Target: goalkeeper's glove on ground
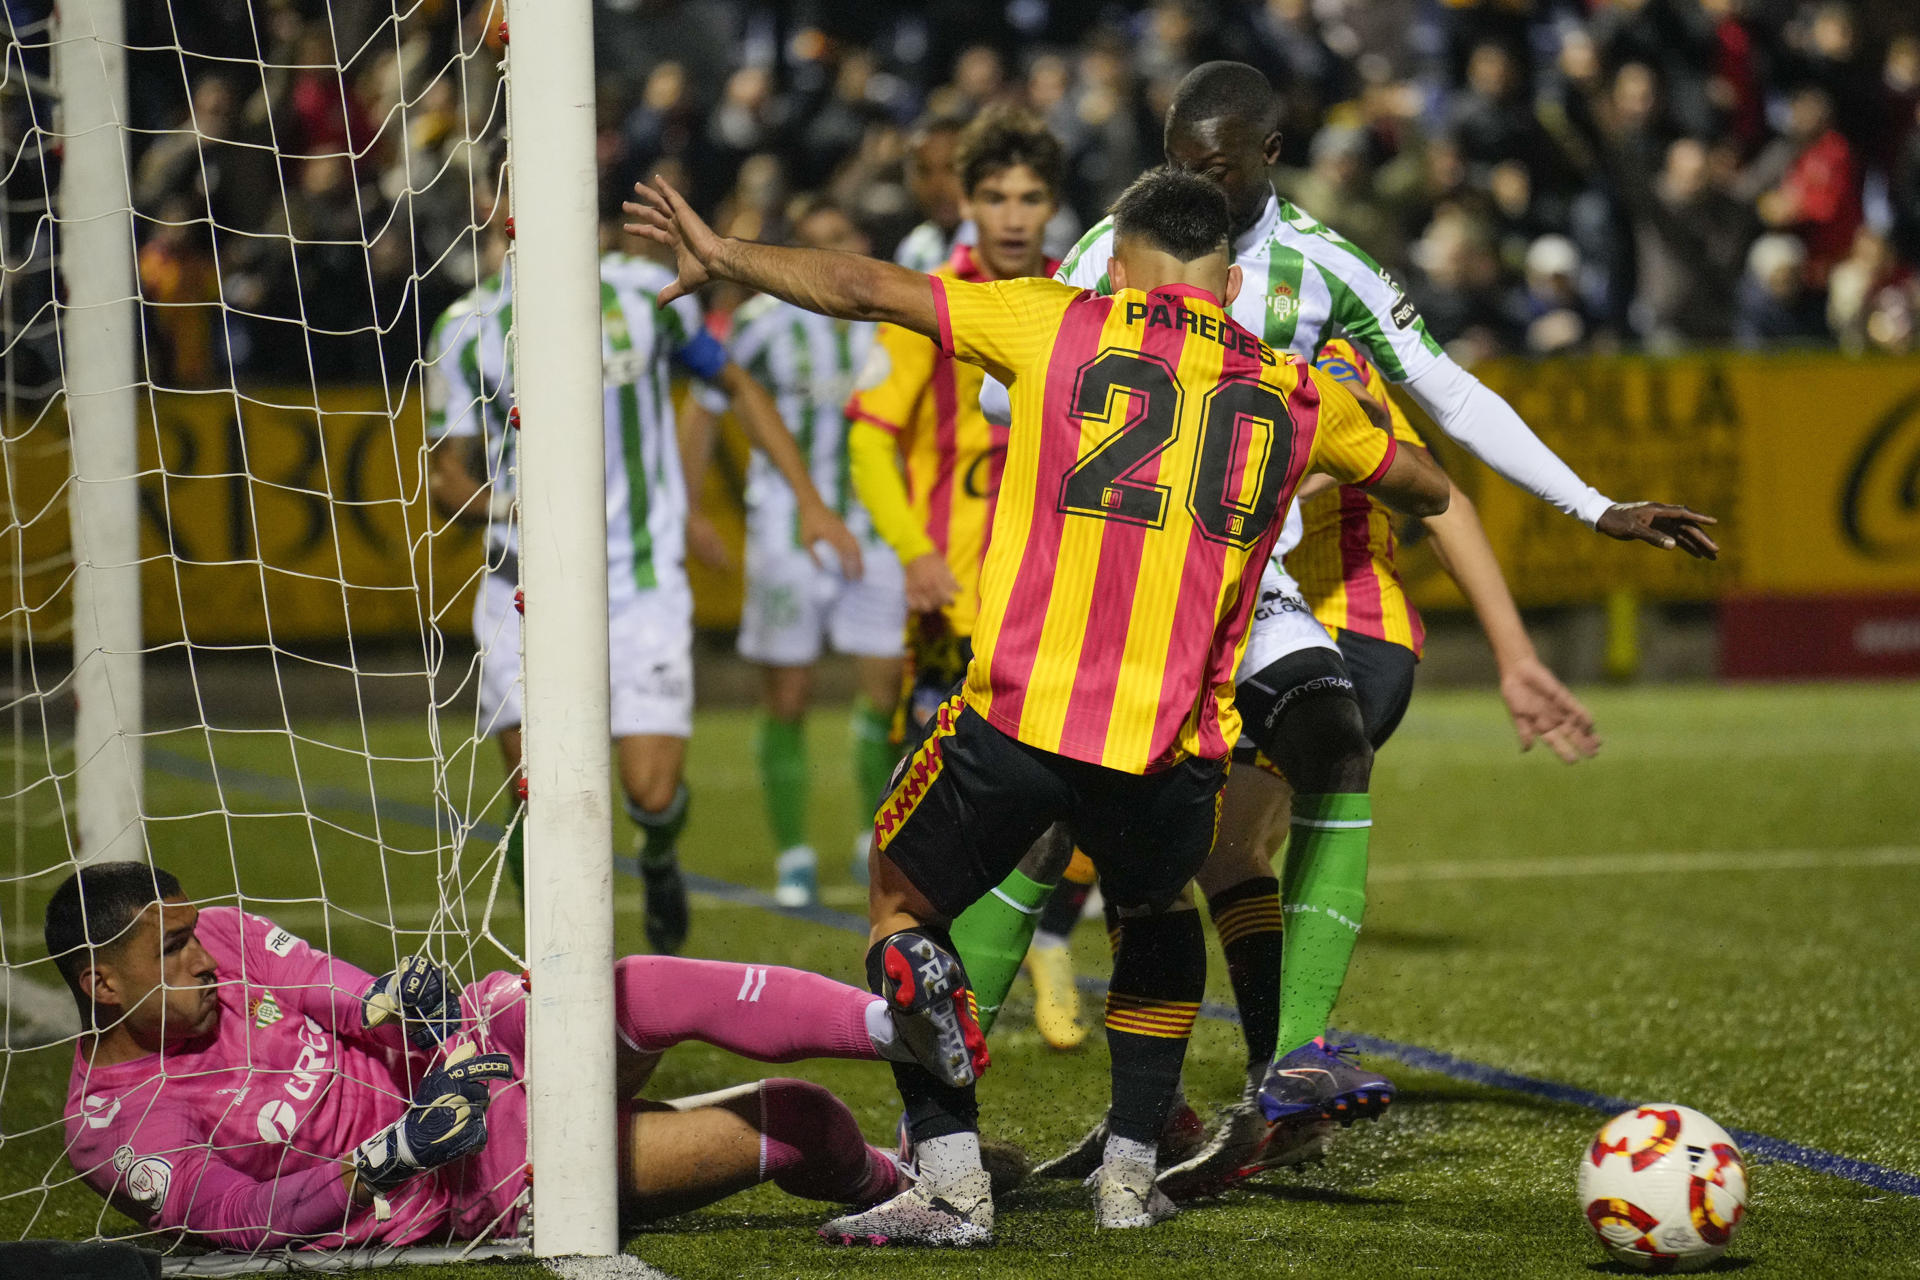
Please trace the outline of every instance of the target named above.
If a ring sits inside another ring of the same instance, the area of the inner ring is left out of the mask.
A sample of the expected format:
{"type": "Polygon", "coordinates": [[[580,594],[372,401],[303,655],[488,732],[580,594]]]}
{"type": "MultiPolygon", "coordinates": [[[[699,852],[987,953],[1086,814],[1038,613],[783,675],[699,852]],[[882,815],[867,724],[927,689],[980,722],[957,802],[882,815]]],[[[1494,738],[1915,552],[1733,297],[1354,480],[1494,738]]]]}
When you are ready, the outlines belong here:
{"type": "Polygon", "coordinates": [[[471,1048],[421,1080],[403,1117],[360,1144],[353,1154],[353,1164],[360,1182],[379,1194],[388,1192],[415,1176],[480,1150],[488,1139],[485,1121],[490,1084],[512,1079],[512,1061],[504,1054],[473,1056],[471,1048]]]}
{"type": "Polygon", "coordinates": [[[365,1026],[371,1029],[398,1020],[410,1042],[420,1049],[433,1050],[459,1032],[462,1018],[458,991],[443,968],[425,956],[412,956],[401,962],[396,969],[377,977],[362,997],[365,1026]]]}

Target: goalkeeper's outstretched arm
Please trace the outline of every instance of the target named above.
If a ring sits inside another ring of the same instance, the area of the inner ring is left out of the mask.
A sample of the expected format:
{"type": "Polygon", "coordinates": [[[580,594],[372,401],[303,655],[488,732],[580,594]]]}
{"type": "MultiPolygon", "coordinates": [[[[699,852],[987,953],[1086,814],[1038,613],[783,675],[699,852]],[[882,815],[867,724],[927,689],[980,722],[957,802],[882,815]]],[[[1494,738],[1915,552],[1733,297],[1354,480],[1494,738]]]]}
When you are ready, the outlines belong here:
{"type": "Polygon", "coordinates": [[[847,320],[891,322],[939,341],[939,324],[929,275],[880,260],[846,252],[765,244],[718,237],[664,178],[635,185],[636,200],[622,206],[632,219],[624,229],[675,250],[678,279],[659,295],[664,302],[693,291],[714,279],[729,279],[815,312],[847,320]]]}

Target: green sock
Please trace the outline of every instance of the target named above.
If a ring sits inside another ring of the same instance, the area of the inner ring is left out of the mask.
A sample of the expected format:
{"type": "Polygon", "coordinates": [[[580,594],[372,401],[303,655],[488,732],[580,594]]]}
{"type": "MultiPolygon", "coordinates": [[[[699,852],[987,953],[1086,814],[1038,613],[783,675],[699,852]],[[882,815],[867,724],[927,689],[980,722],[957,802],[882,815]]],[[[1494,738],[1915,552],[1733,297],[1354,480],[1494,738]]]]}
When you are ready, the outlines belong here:
{"type": "Polygon", "coordinates": [[[768,821],[778,850],[784,851],[806,843],[806,815],[809,779],[803,720],[788,721],[768,715],[761,718],[758,740],[758,755],[768,821]]]}
{"type": "Polygon", "coordinates": [[[855,698],[851,714],[851,734],[857,815],[858,824],[870,827],[877,807],[887,791],[887,786],[899,755],[891,741],[892,717],[863,698],[855,698]]]}
{"type": "Polygon", "coordinates": [[[954,921],[949,932],[965,970],[977,1006],[976,1015],[983,1034],[990,1029],[1025,956],[1041,912],[1053,886],[1040,884],[1016,870],[994,889],[970,906],[954,921]]]}
{"type": "Polygon", "coordinates": [[[1370,797],[1366,794],[1296,795],[1292,799],[1292,828],[1285,858],[1281,897],[1285,919],[1278,1057],[1324,1034],[1348,970],[1364,913],[1370,825],[1370,797]]]}

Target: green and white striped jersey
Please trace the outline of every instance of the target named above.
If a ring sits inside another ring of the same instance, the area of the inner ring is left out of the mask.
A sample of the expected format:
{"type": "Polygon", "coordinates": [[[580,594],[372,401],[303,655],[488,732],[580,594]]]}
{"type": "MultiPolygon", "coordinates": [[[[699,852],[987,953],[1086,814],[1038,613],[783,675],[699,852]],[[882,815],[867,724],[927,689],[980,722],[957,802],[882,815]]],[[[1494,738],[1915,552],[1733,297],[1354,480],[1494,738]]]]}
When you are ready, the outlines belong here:
{"type": "MultiPolygon", "coordinates": [[[[883,547],[852,488],[844,409],[873,342],[875,325],[827,318],[763,294],[744,303],[735,314],[733,335],[728,344],[731,357],[772,393],[783,421],[798,444],[817,490],[868,548],[883,547]]],[[[763,452],[757,449],[752,454],[746,494],[750,516],[760,537],[780,528],[797,548],[797,503],[791,488],[763,452]]]]}
{"type": "MultiPolygon", "coordinates": [[[[616,604],[641,591],[684,581],[686,494],[671,399],[669,361],[692,344],[709,343],[698,302],[686,297],[662,306],[657,295],[675,278],[672,271],[648,260],[609,253],[600,262],[609,590],[616,604]]],[[[508,355],[512,313],[510,283],[504,270],[454,303],[435,325],[430,342],[427,387],[429,437],[484,438],[487,476],[499,492],[514,492],[518,433],[507,428],[507,411],[512,402],[512,369],[508,355]]],[[[496,521],[489,528],[489,542],[497,549],[515,550],[516,533],[510,524],[496,521]]],[[[523,429],[538,436],[539,423],[525,421],[523,429]]]]}
{"type": "MultiPolygon", "coordinates": [[[[1327,340],[1344,335],[1362,347],[1388,378],[1397,382],[1417,377],[1444,354],[1402,289],[1368,255],[1339,234],[1275,195],[1271,196],[1259,220],[1233,242],[1234,260],[1244,273],[1241,290],[1229,309],[1234,320],[1263,338],[1272,348],[1289,350],[1310,362],[1327,340]]],[[[1112,219],[1107,217],[1087,232],[1066,258],[1054,278],[1104,294],[1111,291],[1106,267],[1113,254],[1112,219]]]]}
{"type": "Polygon", "coordinates": [[[917,225],[897,246],[894,257],[896,263],[909,269],[930,273],[945,265],[957,244],[974,242],[976,233],[972,221],[963,221],[951,234],[930,220],[917,225]]]}

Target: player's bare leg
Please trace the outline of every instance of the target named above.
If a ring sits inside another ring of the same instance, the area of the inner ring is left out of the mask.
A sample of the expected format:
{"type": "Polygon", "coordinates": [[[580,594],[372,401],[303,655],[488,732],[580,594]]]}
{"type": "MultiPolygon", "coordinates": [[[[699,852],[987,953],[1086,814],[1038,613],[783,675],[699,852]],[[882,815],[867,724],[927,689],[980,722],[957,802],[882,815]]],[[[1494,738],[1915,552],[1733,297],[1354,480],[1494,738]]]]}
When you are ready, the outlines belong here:
{"type": "Polygon", "coordinates": [[[890,1198],[909,1182],[893,1158],[866,1143],[846,1106],[824,1088],[798,1080],[772,1079],[668,1103],[632,1102],[623,1106],[620,1160],[624,1208],[636,1216],[650,1220],[696,1209],[768,1180],[798,1197],[862,1206],[890,1198]]]}
{"type": "Polygon", "coordinates": [[[677,858],[677,838],[686,823],[689,794],[682,775],[687,740],[675,736],[647,734],[616,739],[617,760],[628,812],[640,830],[637,857],[645,891],[645,929],[650,945],[658,952],[673,954],[684,944],[689,925],[687,893],[677,858]]]}
{"type": "Polygon", "coordinates": [[[817,855],[808,841],[808,798],[810,774],[805,735],[805,722],[813,684],[812,666],[763,666],[763,717],[758,729],[757,756],[768,823],[777,849],[775,900],[786,907],[811,905],[817,901],[817,855]]]}

